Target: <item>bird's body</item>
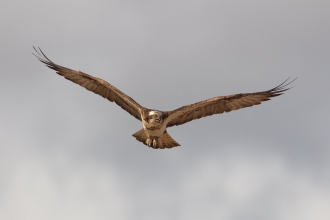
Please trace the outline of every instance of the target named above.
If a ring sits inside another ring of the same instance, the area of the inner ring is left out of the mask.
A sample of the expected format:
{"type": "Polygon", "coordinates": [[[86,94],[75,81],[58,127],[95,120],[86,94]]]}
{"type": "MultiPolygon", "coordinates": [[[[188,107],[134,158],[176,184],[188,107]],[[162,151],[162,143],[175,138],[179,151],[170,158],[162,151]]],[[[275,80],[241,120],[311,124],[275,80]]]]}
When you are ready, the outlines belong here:
{"type": "Polygon", "coordinates": [[[261,102],[266,101],[273,97],[280,95],[289,88],[285,87],[293,81],[286,84],[287,80],[280,85],[272,89],[262,92],[237,94],[228,96],[219,96],[189,105],[187,105],[172,111],[165,111],[153,110],[142,107],[134,100],[110,84],[103,80],[84,73],[79,71],[72,70],[54,63],[46,57],[42,51],[39,52],[35,49],[38,55],[36,55],[39,60],[44,63],[50,68],[55,70],[58,74],[75,83],[117,104],[137,119],[141,121],[143,128],[134,134],[133,135],[137,140],[150,147],[159,149],[170,148],[180,146],[167,132],[166,128],[186,123],[190,121],[215,114],[219,114],[242,108],[260,104],[261,102]]]}

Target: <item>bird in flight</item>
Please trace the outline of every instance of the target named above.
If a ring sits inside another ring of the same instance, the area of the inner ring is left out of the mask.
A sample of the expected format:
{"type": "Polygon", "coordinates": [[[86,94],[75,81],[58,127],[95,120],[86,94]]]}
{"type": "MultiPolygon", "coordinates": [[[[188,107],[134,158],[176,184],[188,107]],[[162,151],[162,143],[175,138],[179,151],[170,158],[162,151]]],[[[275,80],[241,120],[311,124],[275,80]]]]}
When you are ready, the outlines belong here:
{"type": "Polygon", "coordinates": [[[286,81],[274,88],[266,91],[250,93],[243,93],[226,96],[219,96],[181,107],[172,111],[162,111],[150,109],[143,107],[130,97],[119,90],[107,82],[99,78],[87,74],[80,71],[76,71],[59,65],[52,62],[39,48],[39,52],[34,46],[36,52],[35,56],[48,67],[56,71],[56,73],[77,84],[115,103],[137,119],[142,121],[143,128],[132,135],[138,140],[149,147],[156,149],[162,149],[175,147],[180,145],[168,134],[166,128],[181,125],[190,121],[215,114],[219,114],[243,108],[261,104],[261,102],[269,100],[273,97],[281,95],[285,91],[289,90],[288,85],[292,83],[295,79],[290,82],[286,81]]]}

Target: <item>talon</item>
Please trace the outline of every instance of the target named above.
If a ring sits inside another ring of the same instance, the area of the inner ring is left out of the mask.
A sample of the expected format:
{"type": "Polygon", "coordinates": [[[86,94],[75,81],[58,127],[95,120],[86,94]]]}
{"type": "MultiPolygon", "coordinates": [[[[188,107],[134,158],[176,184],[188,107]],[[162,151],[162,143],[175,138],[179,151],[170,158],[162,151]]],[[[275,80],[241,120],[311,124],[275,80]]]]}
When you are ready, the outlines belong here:
{"type": "Polygon", "coordinates": [[[153,139],[153,147],[157,148],[155,147],[157,147],[157,140],[155,139],[153,139]]]}
{"type": "Polygon", "coordinates": [[[148,138],[146,141],[147,146],[150,147],[152,143],[151,139],[148,138]]]}

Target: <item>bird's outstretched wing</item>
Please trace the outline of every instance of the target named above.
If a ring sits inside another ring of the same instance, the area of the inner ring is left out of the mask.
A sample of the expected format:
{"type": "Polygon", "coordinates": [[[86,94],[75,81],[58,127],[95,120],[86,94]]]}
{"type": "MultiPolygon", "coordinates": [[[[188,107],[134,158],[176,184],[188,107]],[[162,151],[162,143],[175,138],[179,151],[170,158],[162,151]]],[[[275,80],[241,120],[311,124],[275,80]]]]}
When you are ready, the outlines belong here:
{"type": "Polygon", "coordinates": [[[273,97],[281,95],[285,91],[291,89],[286,87],[292,83],[295,79],[287,83],[288,79],[278,86],[272,89],[265,91],[261,92],[249,93],[238,94],[227,96],[220,96],[209,99],[179,108],[175,110],[169,112],[167,127],[175,126],[183,124],[193,120],[208,116],[215,114],[219,114],[236,110],[243,108],[261,104],[261,102],[269,100],[273,97]]]}
{"type": "Polygon", "coordinates": [[[56,73],[77,84],[107,99],[112,102],[114,102],[122,108],[132,115],[137,119],[141,121],[141,117],[140,110],[144,108],[135,101],[130,97],[125,94],[107,82],[101,79],[92,76],[87,74],[80,71],[76,71],[56,64],[46,57],[39,47],[39,51],[34,48],[37,54],[34,54],[38,59],[48,67],[56,71],[56,73]]]}

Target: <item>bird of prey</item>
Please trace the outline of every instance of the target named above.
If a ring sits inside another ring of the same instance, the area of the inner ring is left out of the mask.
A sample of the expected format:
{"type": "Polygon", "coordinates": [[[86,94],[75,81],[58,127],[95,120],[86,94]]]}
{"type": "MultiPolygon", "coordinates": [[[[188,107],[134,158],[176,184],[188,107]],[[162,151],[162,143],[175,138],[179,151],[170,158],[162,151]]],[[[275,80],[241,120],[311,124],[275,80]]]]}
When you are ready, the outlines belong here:
{"type": "Polygon", "coordinates": [[[215,114],[219,114],[243,108],[261,104],[261,102],[269,100],[273,97],[281,95],[285,91],[291,89],[286,87],[296,79],[288,83],[288,79],[277,87],[266,91],[250,93],[243,93],[226,96],[219,96],[181,107],[172,111],[160,111],[143,107],[134,100],[107,82],[99,78],[55,64],[40,49],[33,48],[36,52],[35,56],[48,67],[56,71],[56,73],[77,84],[115,103],[125,110],[137,119],[142,121],[143,128],[133,135],[137,140],[149,147],[156,149],[162,149],[175,147],[180,145],[168,134],[166,128],[181,125],[190,121],[215,114]]]}

